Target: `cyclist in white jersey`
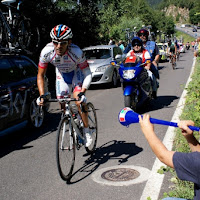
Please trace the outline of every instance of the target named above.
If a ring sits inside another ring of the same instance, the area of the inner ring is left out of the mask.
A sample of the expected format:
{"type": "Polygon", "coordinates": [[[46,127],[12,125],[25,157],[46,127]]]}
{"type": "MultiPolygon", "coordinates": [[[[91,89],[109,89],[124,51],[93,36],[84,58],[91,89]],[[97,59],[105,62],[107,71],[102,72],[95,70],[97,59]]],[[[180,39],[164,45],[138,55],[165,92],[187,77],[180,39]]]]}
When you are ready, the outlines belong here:
{"type": "MultiPolygon", "coordinates": [[[[84,124],[84,130],[86,141],[85,146],[88,147],[92,143],[92,139],[89,131],[88,124],[88,118],[87,109],[83,109],[85,111],[81,113],[80,106],[81,102],[83,107],[84,108],[86,100],[85,93],[89,87],[91,82],[92,77],[90,69],[86,59],[81,49],[76,45],[72,43],[72,39],[73,35],[71,30],[68,26],[60,24],[56,26],[51,30],[50,35],[52,39],[52,42],[47,44],[42,50],[40,56],[38,67],[37,83],[40,95],[40,96],[37,100],[38,105],[43,105],[43,99],[39,98],[44,94],[44,76],[48,67],[48,62],[55,66],[56,70],[56,93],[57,99],[62,99],[65,95],[69,95],[73,90],[73,97],[81,100],[76,102],[84,124]]],[[[61,104],[61,109],[64,109],[64,105],[61,104]]]]}

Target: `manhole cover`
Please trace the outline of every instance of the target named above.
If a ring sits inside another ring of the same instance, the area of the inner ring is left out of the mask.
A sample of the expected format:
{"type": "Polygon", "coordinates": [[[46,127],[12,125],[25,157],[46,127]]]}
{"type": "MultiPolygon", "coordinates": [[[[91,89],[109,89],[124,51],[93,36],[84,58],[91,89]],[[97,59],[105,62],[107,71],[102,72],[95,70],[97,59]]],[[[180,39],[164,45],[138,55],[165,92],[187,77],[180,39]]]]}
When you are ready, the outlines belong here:
{"type": "Polygon", "coordinates": [[[140,173],[137,171],[133,169],[127,168],[116,168],[118,169],[113,169],[106,171],[103,173],[102,173],[101,177],[104,179],[111,181],[127,181],[135,179],[140,176],[140,173]]]}
{"type": "Polygon", "coordinates": [[[106,185],[117,186],[128,186],[132,184],[137,184],[145,181],[149,178],[150,170],[146,169],[148,168],[139,167],[141,166],[125,165],[121,166],[117,165],[118,166],[113,166],[104,168],[97,170],[92,174],[92,178],[95,182],[106,185]]]}

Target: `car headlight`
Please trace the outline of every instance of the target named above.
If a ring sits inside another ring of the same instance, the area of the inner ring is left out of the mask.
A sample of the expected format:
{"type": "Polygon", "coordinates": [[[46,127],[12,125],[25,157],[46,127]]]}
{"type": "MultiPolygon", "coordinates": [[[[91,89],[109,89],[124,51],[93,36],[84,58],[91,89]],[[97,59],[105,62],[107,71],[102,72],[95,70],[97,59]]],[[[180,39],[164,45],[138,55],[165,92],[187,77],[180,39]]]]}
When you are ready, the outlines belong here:
{"type": "Polygon", "coordinates": [[[135,70],[124,70],[123,73],[123,78],[126,79],[130,79],[134,78],[135,74],[135,70]]]}
{"type": "Polygon", "coordinates": [[[101,66],[96,69],[95,72],[103,72],[111,65],[103,65],[105,66],[101,66]]]}

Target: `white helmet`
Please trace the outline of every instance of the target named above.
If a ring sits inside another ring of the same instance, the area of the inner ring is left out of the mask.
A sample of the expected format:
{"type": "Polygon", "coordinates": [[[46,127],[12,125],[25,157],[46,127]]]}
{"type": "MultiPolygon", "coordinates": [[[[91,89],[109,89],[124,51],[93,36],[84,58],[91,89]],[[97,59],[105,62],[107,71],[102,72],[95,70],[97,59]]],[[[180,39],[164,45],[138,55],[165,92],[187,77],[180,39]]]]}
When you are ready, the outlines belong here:
{"type": "Polygon", "coordinates": [[[50,35],[50,36],[52,39],[59,40],[69,39],[73,37],[72,31],[71,30],[68,26],[61,24],[56,26],[51,30],[50,35]]]}

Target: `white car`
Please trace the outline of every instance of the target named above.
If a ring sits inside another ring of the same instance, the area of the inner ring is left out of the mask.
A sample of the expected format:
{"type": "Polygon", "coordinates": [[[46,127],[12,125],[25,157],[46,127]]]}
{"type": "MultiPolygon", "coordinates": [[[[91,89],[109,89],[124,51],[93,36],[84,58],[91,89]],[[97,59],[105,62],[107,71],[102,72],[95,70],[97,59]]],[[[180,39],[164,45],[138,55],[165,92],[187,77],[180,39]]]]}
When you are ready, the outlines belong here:
{"type": "Polygon", "coordinates": [[[114,45],[99,45],[97,46],[92,46],[82,49],[85,54],[87,60],[89,64],[91,72],[92,72],[92,80],[91,84],[96,84],[111,83],[113,87],[117,86],[120,79],[118,71],[120,63],[124,60],[124,56],[121,50],[118,46],[114,45]]]}

